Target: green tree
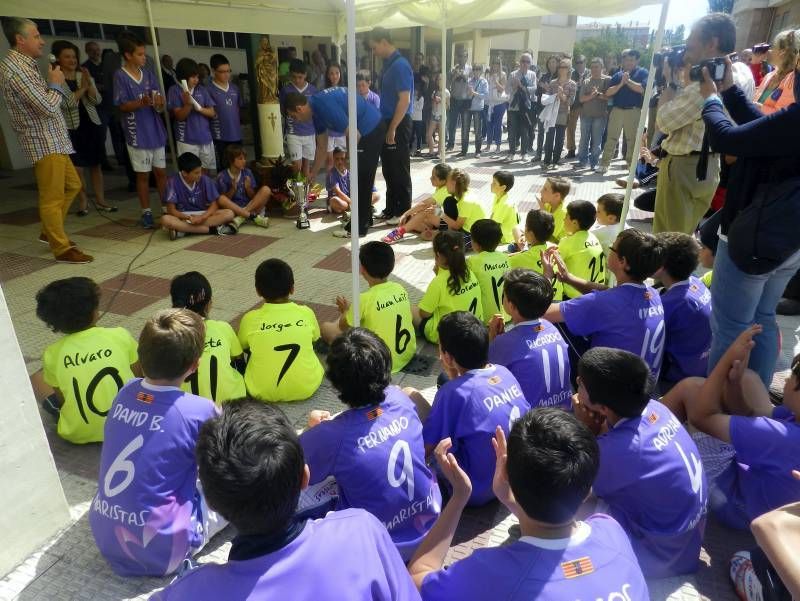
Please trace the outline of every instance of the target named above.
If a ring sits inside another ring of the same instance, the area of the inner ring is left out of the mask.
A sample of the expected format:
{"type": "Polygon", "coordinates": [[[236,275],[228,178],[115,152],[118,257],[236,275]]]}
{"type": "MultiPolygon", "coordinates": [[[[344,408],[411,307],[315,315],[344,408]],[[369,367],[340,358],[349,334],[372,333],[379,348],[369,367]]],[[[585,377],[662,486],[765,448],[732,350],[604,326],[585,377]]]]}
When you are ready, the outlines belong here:
{"type": "Polygon", "coordinates": [[[724,13],[731,14],[733,9],[734,0],[708,0],[708,3],[710,12],[720,12],[724,13]]]}

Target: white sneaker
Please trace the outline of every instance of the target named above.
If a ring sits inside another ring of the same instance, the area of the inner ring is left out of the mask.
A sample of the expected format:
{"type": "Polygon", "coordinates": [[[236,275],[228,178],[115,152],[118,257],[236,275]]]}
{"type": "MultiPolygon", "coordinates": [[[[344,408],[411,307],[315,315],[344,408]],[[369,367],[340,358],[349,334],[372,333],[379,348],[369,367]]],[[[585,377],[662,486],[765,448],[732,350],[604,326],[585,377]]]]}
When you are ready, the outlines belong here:
{"type": "Polygon", "coordinates": [[[527,155],[526,153],[522,153],[521,155],[521,159],[519,159],[523,162],[527,160],[527,155]]]}
{"type": "Polygon", "coordinates": [[[399,217],[392,217],[388,219],[387,219],[385,223],[390,226],[394,226],[399,225],[401,218],[399,217]]]}
{"type": "Polygon", "coordinates": [[[240,216],[236,216],[232,222],[231,222],[233,227],[234,227],[238,230],[245,221],[245,218],[240,216]]]}
{"type": "Polygon", "coordinates": [[[253,218],[253,222],[258,226],[262,227],[263,228],[267,228],[269,224],[269,219],[267,216],[263,215],[258,215],[253,218]]]}

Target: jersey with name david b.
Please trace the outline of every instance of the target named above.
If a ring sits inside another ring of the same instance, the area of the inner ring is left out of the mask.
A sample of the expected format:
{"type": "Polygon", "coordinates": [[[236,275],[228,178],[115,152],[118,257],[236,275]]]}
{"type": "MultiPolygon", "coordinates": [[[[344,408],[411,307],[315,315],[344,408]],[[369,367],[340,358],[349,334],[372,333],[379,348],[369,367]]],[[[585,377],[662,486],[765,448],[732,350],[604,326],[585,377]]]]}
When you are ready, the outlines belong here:
{"type": "Polygon", "coordinates": [[[569,538],[551,539],[523,536],[515,542],[499,547],[478,549],[469,556],[425,577],[421,587],[422,598],[426,601],[449,601],[458,600],[483,601],[517,600],[558,601],[650,601],[648,587],[625,532],[611,517],[596,513],[583,522],[578,522],[569,538]]]}
{"type": "MultiPolygon", "coordinates": [[[[392,373],[398,372],[414,357],[416,350],[416,336],[412,321],[411,306],[406,289],[399,283],[388,281],[373,286],[359,296],[360,326],[372,331],[386,343],[392,355],[392,373]]],[[[354,323],[352,303],[346,314],[347,323],[352,327],[354,323]]]]}
{"type": "Polygon", "coordinates": [[[597,440],[600,450],[600,468],[593,486],[594,493],[608,505],[608,511],[628,533],[644,574],[649,578],[662,578],[693,572],[697,569],[707,510],[708,488],[698,449],[690,434],[666,406],[651,399],[640,416],[619,421],[597,440]]]}
{"type": "MultiPolygon", "coordinates": [[[[593,234],[584,230],[579,230],[572,234],[563,236],[558,244],[559,252],[569,271],[572,275],[589,282],[604,284],[606,280],[605,271],[605,257],[601,244],[593,234]]],[[[568,284],[564,284],[564,296],[568,298],[575,298],[581,296],[581,292],[568,284]]]]}
{"type": "MultiPolygon", "coordinates": [[[[545,242],[547,243],[534,245],[524,251],[509,255],[509,265],[511,269],[520,268],[529,269],[543,276],[543,268],[541,256],[546,250],[557,246],[550,242],[545,242]]],[[[558,302],[563,298],[563,283],[556,279],[552,284],[554,292],[553,302],[558,302]]]]}
{"type": "Polygon", "coordinates": [[[57,429],[59,435],[66,440],[78,444],[103,441],[104,426],[109,409],[120,389],[135,376],[130,367],[138,361],[137,343],[125,328],[106,328],[94,326],[82,331],[66,335],[46,348],[43,355],[43,377],[45,382],[61,392],[64,402],[60,412],[57,429]]]}
{"type": "Polygon", "coordinates": [[[665,344],[664,367],[662,371],[662,379],[673,383],[691,376],[705,377],[707,373],[712,334],[710,324],[712,307],[710,292],[700,279],[692,276],[687,280],[675,283],[660,296],[664,310],[665,332],[665,344]]]}
{"type": "Polygon", "coordinates": [[[441,495],[435,478],[426,464],[421,422],[411,399],[395,385],[386,388],[383,402],[378,405],[350,409],[302,433],[300,439],[311,474],[311,485],[333,476],[338,484],[339,494],[337,509],[357,507],[367,510],[385,525],[402,556],[407,560],[438,517],[441,509],[441,495]]]}
{"type": "Polygon", "coordinates": [[[320,336],[319,325],[312,309],[292,302],[282,303],[265,303],[259,308],[245,314],[240,323],[238,337],[243,349],[251,351],[245,374],[245,382],[248,393],[260,400],[273,402],[303,400],[309,398],[319,387],[324,375],[324,370],[313,348],[313,344],[320,336]]]}
{"type": "Polygon", "coordinates": [[[485,368],[471,370],[460,376],[449,381],[437,391],[430,413],[423,427],[423,437],[426,445],[434,445],[446,438],[451,438],[453,445],[451,451],[456,457],[461,468],[469,475],[473,488],[469,505],[482,505],[495,498],[491,487],[497,459],[491,441],[499,424],[507,435],[512,424],[531,409],[516,378],[504,366],[488,364],[485,368]]]}
{"type": "Polygon", "coordinates": [[[560,303],[559,307],[566,324],[572,334],[589,337],[591,347],[608,347],[629,351],[641,357],[649,365],[653,378],[658,378],[662,362],[665,338],[664,311],[659,294],[652,288],[644,284],[626,283],[607,290],[594,292],[560,303]]]}
{"type": "Polygon", "coordinates": [[[572,392],[570,376],[570,366],[567,345],[557,328],[547,320],[537,319],[518,323],[492,341],[489,348],[489,361],[506,367],[516,377],[528,402],[532,408],[545,407],[560,407],[564,409],[570,409],[572,392]]]}
{"type": "Polygon", "coordinates": [[[495,314],[501,314],[505,322],[511,318],[503,309],[503,291],[504,277],[509,268],[508,255],[504,253],[495,251],[483,251],[467,258],[468,267],[477,277],[481,291],[481,302],[484,314],[478,316],[483,319],[484,323],[488,324],[495,314]]]}
{"type": "Polygon", "coordinates": [[[204,350],[197,371],[189,376],[182,385],[182,389],[193,394],[207,398],[218,403],[246,397],[246,390],[243,377],[231,364],[232,359],[241,356],[243,352],[241,345],[232,327],[227,322],[207,319],[205,323],[206,332],[204,350]]]}
{"type": "Polygon", "coordinates": [[[201,501],[197,485],[198,469],[194,453],[199,431],[204,422],[217,415],[217,409],[210,400],[187,393],[176,387],[151,385],[140,379],[134,379],[121,390],[110,410],[105,427],[105,439],[101,452],[98,491],[91,504],[89,522],[97,547],[117,575],[124,576],[163,576],[173,573],[193,550],[203,544],[201,501]]]}
{"type": "Polygon", "coordinates": [[[430,283],[418,305],[421,310],[431,314],[424,327],[424,335],[427,340],[435,344],[439,341],[438,325],[443,316],[456,311],[467,311],[481,319],[483,313],[480,286],[476,275],[469,269],[467,282],[462,282],[459,288],[455,293],[451,292],[448,282],[450,275],[449,269],[439,268],[434,278],[430,283]]]}

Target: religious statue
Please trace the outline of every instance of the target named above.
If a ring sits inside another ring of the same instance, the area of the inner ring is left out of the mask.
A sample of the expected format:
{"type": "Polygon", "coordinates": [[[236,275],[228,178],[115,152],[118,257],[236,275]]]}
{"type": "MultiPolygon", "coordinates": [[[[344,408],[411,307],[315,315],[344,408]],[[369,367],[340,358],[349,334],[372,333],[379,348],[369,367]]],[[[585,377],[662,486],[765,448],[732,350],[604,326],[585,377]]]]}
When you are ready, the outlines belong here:
{"type": "Polygon", "coordinates": [[[278,68],[277,55],[271,46],[269,36],[262,36],[260,40],[260,46],[256,60],[256,74],[258,86],[258,104],[266,104],[278,102],[277,92],[278,80],[278,68]]]}

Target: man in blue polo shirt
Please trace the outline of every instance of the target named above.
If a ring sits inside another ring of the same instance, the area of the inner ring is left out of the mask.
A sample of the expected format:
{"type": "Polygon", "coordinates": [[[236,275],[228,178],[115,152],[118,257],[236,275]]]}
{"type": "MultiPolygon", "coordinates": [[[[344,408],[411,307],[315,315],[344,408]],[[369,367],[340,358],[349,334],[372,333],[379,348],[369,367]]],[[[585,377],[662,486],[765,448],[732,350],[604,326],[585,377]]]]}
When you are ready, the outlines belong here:
{"type": "MultiPolygon", "coordinates": [[[[325,166],[327,158],[328,130],[348,132],[349,127],[348,112],[348,88],[332,87],[319,92],[309,97],[299,94],[288,94],[285,100],[285,109],[288,115],[301,122],[313,122],[316,133],[316,150],[314,163],[311,169],[310,177],[312,182],[320,170],[325,166]]],[[[371,217],[371,200],[378,160],[385,137],[385,125],[377,108],[357,95],[357,124],[359,140],[357,149],[358,179],[359,236],[366,235],[371,217]]],[[[350,223],[342,230],[338,230],[333,235],[338,236],[350,237],[350,223]]]]}
{"type": "Polygon", "coordinates": [[[411,99],[414,93],[414,78],[411,66],[392,43],[391,33],[383,28],[374,28],[368,35],[369,44],[374,54],[384,60],[380,83],[381,104],[380,111],[386,127],[385,141],[381,154],[382,172],[387,185],[385,210],[379,218],[386,219],[388,225],[398,225],[401,216],[411,207],[412,187],[410,171],[410,141],[412,129],[411,115],[412,107],[411,99]]]}
{"type": "Polygon", "coordinates": [[[621,132],[623,130],[627,146],[626,163],[630,164],[634,152],[638,152],[639,144],[635,137],[643,101],[644,92],[648,76],[648,71],[638,66],[640,55],[639,51],[632,49],[627,49],[622,53],[623,68],[613,76],[605,93],[606,98],[613,99],[613,106],[608,121],[606,142],[598,171],[602,173],[606,173],[621,132]]]}

